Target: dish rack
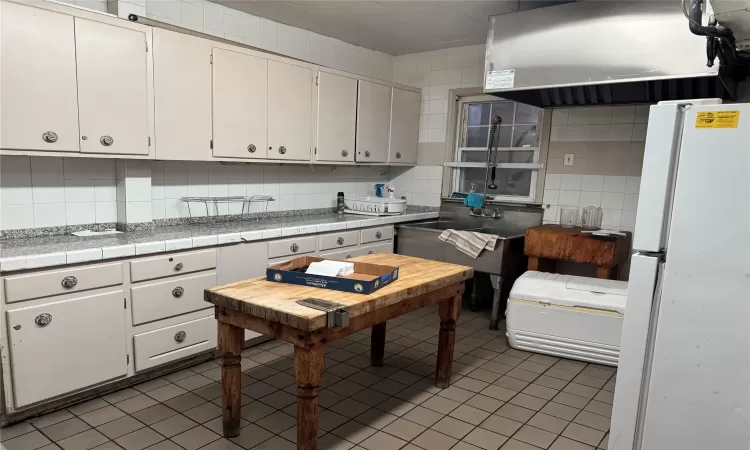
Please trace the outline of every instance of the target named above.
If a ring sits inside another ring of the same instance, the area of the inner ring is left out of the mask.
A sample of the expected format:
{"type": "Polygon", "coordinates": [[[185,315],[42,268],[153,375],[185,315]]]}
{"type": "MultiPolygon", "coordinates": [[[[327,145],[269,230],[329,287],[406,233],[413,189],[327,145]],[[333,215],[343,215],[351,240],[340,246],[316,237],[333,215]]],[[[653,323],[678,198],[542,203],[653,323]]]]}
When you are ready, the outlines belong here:
{"type": "Polygon", "coordinates": [[[347,207],[349,208],[350,212],[354,213],[385,214],[391,215],[403,213],[406,207],[407,202],[406,200],[391,198],[367,197],[358,197],[346,200],[347,207]]]}
{"type": "Polygon", "coordinates": [[[212,215],[209,210],[209,205],[214,204],[215,215],[219,215],[218,204],[235,204],[242,203],[241,217],[244,218],[245,214],[250,214],[250,205],[253,203],[264,203],[263,213],[268,212],[268,203],[275,200],[272,196],[260,195],[254,195],[252,196],[237,196],[215,197],[182,197],[181,200],[188,204],[189,213],[191,218],[193,217],[191,204],[199,203],[204,205],[207,217],[212,215]]]}

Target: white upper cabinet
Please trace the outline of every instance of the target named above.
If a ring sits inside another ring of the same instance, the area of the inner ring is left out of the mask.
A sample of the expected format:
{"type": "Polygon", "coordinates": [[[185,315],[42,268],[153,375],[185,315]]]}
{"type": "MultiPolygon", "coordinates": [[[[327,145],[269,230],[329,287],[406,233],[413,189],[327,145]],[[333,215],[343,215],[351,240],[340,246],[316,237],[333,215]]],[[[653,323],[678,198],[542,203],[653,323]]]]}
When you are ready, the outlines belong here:
{"type": "Polygon", "coordinates": [[[386,162],[388,149],[391,101],[391,87],[384,85],[363,80],[359,80],[357,120],[356,148],[357,152],[356,162],[382,163],[386,162]]]}
{"type": "Polygon", "coordinates": [[[294,160],[311,160],[312,125],[313,111],[312,107],[313,89],[313,72],[310,68],[269,60],[268,65],[268,133],[269,159],[294,160]]]}
{"type": "Polygon", "coordinates": [[[357,106],[357,79],[319,71],[318,86],[317,143],[316,161],[338,161],[355,162],[355,138],[357,106]]]}
{"type": "Polygon", "coordinates": [[[2,2],[0,30],[0,95],[2,102],[0,113],[0,148],[15,150],[34,150],[79,152],[78,110],[76,92],[76,67],[74,21],[72,16],[9,2],[2,2]]]}
{"type": "Polygon", "coordinates": [[[420,93],[393,87],[391,105],[390,139],[389,139],[388,162],[394,163],[415,164],[417,160],[417,155],[421,101],[420,93]]]}
{"type": "Polygon", "coordinates": [[[76,17],[75,26],[79,114],[81,141],[81,152],[92,153],[147,155],[149,151],[149,80],[147,66],[147,34],[143,31],[119,27],[76,17]]]}
{"type": "Polygon", "coordinates": [[[212,138],[211,95],[211,65],[212,41],[154,27],[153,32],[153,41],[155,112],[156,158],[168,160],[211,160],[210,142],[212,138]]]}
{"type": "Polygon", "coordinates": [[[255,159],[265,159],[268,154],[267,138],[268,120],[267,110],[268,96],[267,60],[246,54],[217,48],[213,49],[213,156],[220,157],[255,159]]]}

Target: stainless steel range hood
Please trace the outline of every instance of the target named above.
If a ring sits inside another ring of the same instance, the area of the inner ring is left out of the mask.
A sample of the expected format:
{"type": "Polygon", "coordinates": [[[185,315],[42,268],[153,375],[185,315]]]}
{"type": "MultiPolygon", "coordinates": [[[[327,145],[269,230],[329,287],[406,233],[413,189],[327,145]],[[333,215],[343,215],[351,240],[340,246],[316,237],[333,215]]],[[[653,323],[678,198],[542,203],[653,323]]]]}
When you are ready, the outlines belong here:
{"type": "Polygon", "coordinates": [[[502,97],[542,107],[634,103],[652,103],[664,100],[717,97],[727,99],[735,99],[736,85],[731,79],[719,75],[719,66],[706,67],[706,39],[690,33],[687,20],[680,9],[680,0],[654,0],[650,1],[584,1],[491,17],[485,60],[484,91],[502,97]]]}

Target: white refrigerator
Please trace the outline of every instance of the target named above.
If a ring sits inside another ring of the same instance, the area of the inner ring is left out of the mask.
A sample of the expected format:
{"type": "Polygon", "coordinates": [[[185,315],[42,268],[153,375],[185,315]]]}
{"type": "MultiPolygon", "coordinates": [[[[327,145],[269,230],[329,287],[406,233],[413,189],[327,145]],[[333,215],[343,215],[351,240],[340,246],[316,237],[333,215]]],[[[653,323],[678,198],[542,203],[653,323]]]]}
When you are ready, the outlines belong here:
{"type": "Polygon", "coordinates": [[[750,104],[721,104],[717,101],[686,101],[651,106],[633,244],[636,253],[632,258],[609,442],[609,450],[750,450],[750,104]]]}

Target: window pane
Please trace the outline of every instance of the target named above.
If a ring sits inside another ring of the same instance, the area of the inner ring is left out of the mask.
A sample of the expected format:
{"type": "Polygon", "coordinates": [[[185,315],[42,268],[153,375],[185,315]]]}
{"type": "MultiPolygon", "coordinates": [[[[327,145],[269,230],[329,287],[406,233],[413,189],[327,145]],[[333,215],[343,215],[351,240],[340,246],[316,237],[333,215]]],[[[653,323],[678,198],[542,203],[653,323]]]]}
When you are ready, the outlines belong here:
{"type": "MultiPolygon", "coordinates": [[[[495,184],[498,186],[496,190],[487,190],[488,196],[516,196],[527,197],[530,193],[532,169],[504,169],[498,168],[496,171],[496,179],[495,184]]],[[[465,168],[461,170],[460,184],[460,192],[469,192],[471,188],[471,184],[474,183],[478,192],[484,192],[486,168],[465,168]]]]}
{"type": "Polygon", "coordinates": [[[539,137],[537,133],[537,125],[519,125],[514,127],[513,141],[512,146],[515,147],[519,147],[530,146],[535,147],[539,145],[539,137]]]}
{"type": "Polygon", "coordinates": [[[537,123],[538,119],[538,110],[536,107],[520,103],[516,103],[515,124],[524,123],[537,123]]]}
{"type": "Polygon", "coordinates": [[[491,117],[500,116],[502,120],[502,124],[511,125],[513,122],[514,106],[514,102],[497,102],[492,104],[492,108],[491,117]]]}
{"type": "MultiPolygon", "coordinates": [[[[499,163],[534,163],[534,151],[497,151],[496,162],[499,163]]],[[[487,151],[463,151],[461,155],[461,162],[486,162],[487,151]]]]}
{"type": "Polygon", "coordinates": [[[476,104],[470,104],[468,107],[468,126],[479,125],[488,125],[490,122],[490,104],[482,103],[476,104]]]}
{"type": "Polygon", "coordinates": [[[495,146],[500,147],[511,147],[511,142],[512,126],[500,126],[498,128],[497,135],[493,144],[493,149],[495,146]]]}
{"type": "Polygon", "coordinates": [[[477,127],[469,127],[467,130],[466,145],[464,146],[471,147],[486,147],[487,143],[489,130],[490,126],[481,126],[477,127]]]}

